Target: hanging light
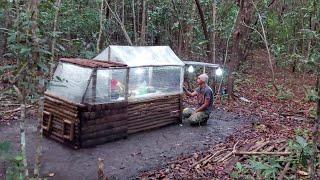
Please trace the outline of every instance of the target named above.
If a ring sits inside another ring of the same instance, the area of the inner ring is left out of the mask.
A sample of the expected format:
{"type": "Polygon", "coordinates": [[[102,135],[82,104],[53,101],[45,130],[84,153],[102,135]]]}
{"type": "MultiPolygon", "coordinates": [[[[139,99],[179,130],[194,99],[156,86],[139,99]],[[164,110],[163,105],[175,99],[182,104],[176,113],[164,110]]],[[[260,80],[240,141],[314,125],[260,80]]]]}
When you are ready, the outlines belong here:
{"type": "Polygon", "coordinates": [[[133,71],[137,74],[143,74],[144,73],[144,69],[142,68],[135,68],[135,71],[133,71]]]}
{"type": "Polygon", "coordinates": [[[221,76],[223,74],[223,70],[219,67],[220,68],[216,69],[215,73],[217,76],[221,76]]]}
{"type": "Polygon", "coordinates": [[[194,71],[194,70],[193,66],[189,66],[187,70],[188,70],[189,73],[193,73],[194,71]]]}

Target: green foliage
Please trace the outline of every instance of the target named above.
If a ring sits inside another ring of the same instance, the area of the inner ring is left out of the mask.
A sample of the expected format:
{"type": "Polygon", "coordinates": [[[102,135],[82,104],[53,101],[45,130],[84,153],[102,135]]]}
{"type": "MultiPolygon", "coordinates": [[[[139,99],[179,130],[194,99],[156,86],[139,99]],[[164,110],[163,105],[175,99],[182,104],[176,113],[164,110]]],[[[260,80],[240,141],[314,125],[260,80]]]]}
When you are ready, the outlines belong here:
{"type": "Polygon", "coordinates": [[[309,102],[315,102],[319,99],[318,94],[318,93],[314,88],[308,87],[307,86],[305,93],[305,100],[309,102]]]}
{"type": "Polygon", "coordinates": [[[247,175],[246,175],[249,171],[247,166],[245,165],[243,165],[239,162],[237,162],[235,166],[235,172],[234,170],[231,174],[231,177],[235,179],[246,178],[247,175]]]}
{"type": "Polygon", "coordinates": [[[291,91],[291,90],[283,88],[285,87],[279,86],[278,88],[277,96],[276,96],[278,100],[288,100],[292,99],[294,95],[291,91]]]}
{"type": "Polygon", "coordinates": [[[266,179],[275,179],[276,177],[276,176],[281,168],[279,161],[279,160],[273,157],[267,158],[265,158],[265,161],[258,161],[256,156],[255,158],[255,156],[249,160],[249,168],[253,170],[255,172],[259,172],[265,180],[266,179]]]}
{"type": "Polygon", "coordinates": [[[312,144],[311,142],[307,142],[307,140],[301,136],[296,136],[296,138],[294,142],[293,140],[289,141],[290,152],[291,151],[292,151],[294,155],[292,156],[291,157],[291,161],[295,164],[300,165],[305,168],[307,168],[308,163],[306,162],[310,161],[313,153],[312,148],[312,144]]]}
{"type": "Polygon", "coordinates": [[[309,108],[308,113],[310,118],[316,118],[316,113],[317,115],[316,109],[317,108],[313,106],[309,108]]]}
{"type": "Polygon", "coordinates": [[[21,173],[22,167],[22,163],[23,157],[20,155],[13,155],[10,146],[10,142],[6,141],[2,141],[4,142],[0,142],[0,161],[4,161],[6,164],[6,179],[9,180],[24,180],[23,173],[21,173]]]}
{"type": "Polygon", "coordinates": [[[297,135],[295,139],[288,141],[289,152],[292,152],[288,157],[282,158],[271,156],[254,156],[249,159],[246,163],[242,164],[239,162],[235,165],[235,169],[230,176],[236,179],[254,179],[258,176],[264,179],[276,179],[280,172],[283,168],[286,163],[290,162],[292,171],[296,173],[296,170],[306,170],[309,161],[318,161],[311,158],[314,152],[312,150],[312,143],[302,136],[298,136],[301,134],[307,137],[310,132],[303,131],[299,129],[295,131],[297,135]]]}

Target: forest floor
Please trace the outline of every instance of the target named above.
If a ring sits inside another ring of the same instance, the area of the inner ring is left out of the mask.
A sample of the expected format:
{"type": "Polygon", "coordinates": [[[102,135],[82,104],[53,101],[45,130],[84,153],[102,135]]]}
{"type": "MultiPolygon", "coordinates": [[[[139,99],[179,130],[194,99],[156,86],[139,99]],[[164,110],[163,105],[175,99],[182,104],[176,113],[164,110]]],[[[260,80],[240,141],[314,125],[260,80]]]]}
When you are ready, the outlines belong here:
{"type": "MultiPolygon", "coordinates": [[[[44,178],[54,174],[50,179],[82,179],[84,180],[97,179],[97,166],[98,158],[104,159],[105,167],[105,173],[109,179],[133,179],[141,171],[147,171],[159,167],[163,167],[178,156],[202,151],[217,143],[224,142],[225,138],[229,136],[242,127],[251,123],[254,119],[243,118],[236,114],[232,113],[227,113],[222,110],[215,110],[212,114],[207,126],[195,127],[191,127],[188,123],[184,122],[180,125],[173,125],[158,129],[144,132],[132,135],[125,139],[100,145],[96,147],[77,150],[72,149],[54,141],[44,138],[42,144],[42,153],[41,160],[42,164],[41,171],[44,178]]],[[[19,150],[19,126],[18,121],[12,121],[9,126],[3,124],[0,128],[0,141],[7,140],[11,142],[14,150],[19,150]]],[[[29,167],[33,167],[35,151],[36,133],[36,119],[29,115],[27,126],[27,143],[27,158],[29,161],[29,167]]],[[[0,163],[0,178],[4,173],[0,163]]]]}

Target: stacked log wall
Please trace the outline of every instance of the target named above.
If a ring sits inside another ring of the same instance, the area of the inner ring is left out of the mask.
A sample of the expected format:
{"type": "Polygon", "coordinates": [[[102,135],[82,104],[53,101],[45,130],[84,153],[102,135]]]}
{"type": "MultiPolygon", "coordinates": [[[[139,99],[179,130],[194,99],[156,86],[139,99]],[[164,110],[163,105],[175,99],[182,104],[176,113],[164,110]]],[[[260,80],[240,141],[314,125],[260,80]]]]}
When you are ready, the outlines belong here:
{"type": "Polygon", "coordinates": [[[180,95],[172,95],[170,96],[166,96],[158,97],[141,101],[133,102],[129,102],[128,107],[128,133],[131,134],[142,131],[148,130],[165,126],[170,124],[177,123],[181,121],[181,106],[180,99],[181,101],[180,95]]]}
{"type": "Polygon", "coordinates": [[[62,100],[49,95],[45,95],[44,111],[44,115],[42,124],[44,136],[51,138],[62,143],[70,146],[74,148],[79,148],[80,146],[79,136],[80,132],[80,126],[78,113],[79,107],[76,105],[62,100]]]}
{"type": "Polygon", "coordinates": [[[128,124],[127,119],[128,119],[127,114],[127,106],[128,108],[127,102],[116,102],[118,103],[104,104],[86,105],[86,107],[81,109],[80,117],[81,127],[81,132],[80,139],[82,147],[89,147],[101,144],[123,138],[127,137],[128,124]]]}

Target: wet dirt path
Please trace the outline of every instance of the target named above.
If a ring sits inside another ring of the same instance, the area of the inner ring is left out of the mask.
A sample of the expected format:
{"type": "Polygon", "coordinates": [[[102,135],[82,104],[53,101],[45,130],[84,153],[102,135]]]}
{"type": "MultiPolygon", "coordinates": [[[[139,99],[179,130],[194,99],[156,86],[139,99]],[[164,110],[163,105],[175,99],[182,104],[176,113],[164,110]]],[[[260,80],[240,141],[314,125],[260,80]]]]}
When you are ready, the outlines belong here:
{"type": "MultiPolygon", "coordinates": [[[[54,141],[44,138],[43,141],[42,155],[41,159],[42,163],[41,172],[45,176],[49,173],[53,173],[56,175],[48,179],[69,179],[86,180],[97,179],[97,164],[98,158],[104,159],[105,165],[105,173],[111,179],[133,179],[139,172],[153,169],[162,166],[171,161],[181,154],[189,154],[199,150],[208,148],[210,145],[224,141],[225,138],[244,125],[251,123],[250,119],[240,117],[237,115],[225,112],[221,110],[215,110],[211,116],[207,126],[197,127],[191,127],[185,122],[181,125],[172,125],[160,129],[144,132],[129,136],[128,138],[87,149],[73,150],[54,141]]],[[[14,149],[19,149],[19,127],[17,123],[13,123],[12,125],[0,127],[0,141],[5,140],[11,141],[14,149]]],[[[27,154],[30,168],[34,160],[35,144],[35,121],[28,122],[27,129],[27,154]]]]}

